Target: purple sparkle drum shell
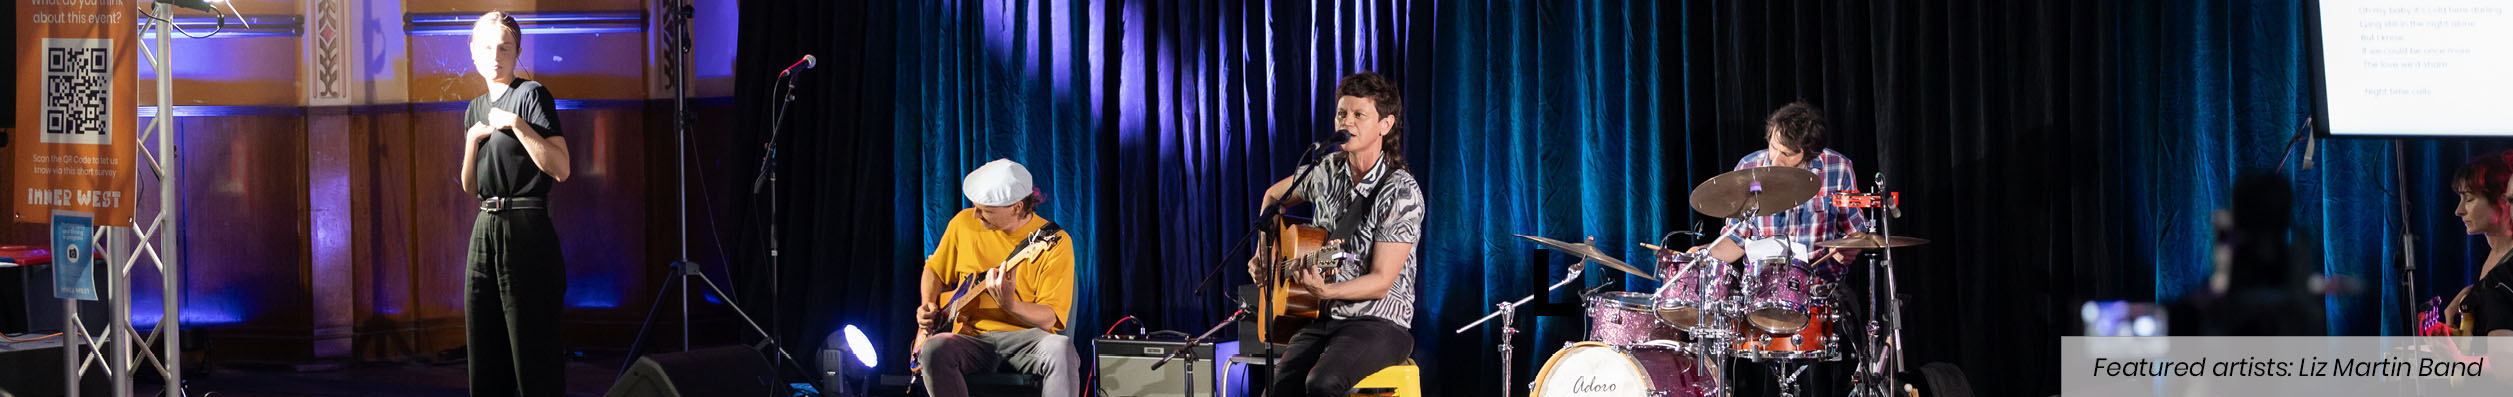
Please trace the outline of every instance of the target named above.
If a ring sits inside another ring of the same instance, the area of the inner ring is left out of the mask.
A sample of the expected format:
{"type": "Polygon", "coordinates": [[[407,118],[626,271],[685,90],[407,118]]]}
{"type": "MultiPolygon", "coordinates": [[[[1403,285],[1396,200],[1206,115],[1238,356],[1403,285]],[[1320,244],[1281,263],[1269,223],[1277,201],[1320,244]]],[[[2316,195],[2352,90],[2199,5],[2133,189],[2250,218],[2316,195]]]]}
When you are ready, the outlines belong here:
{"type": "Polygon", "coordinates": [[[1606,292],[1587,297],[1585,303],[1586,312],[1591,323],[1589,340],[1601,342],[1616,346],[1629,346],[1653,340],[1672,340],[1681,336],[1679,330],[1659,323],[1654,311],[1655,297],[1648,294],[1633,292],[1606,292]]]}

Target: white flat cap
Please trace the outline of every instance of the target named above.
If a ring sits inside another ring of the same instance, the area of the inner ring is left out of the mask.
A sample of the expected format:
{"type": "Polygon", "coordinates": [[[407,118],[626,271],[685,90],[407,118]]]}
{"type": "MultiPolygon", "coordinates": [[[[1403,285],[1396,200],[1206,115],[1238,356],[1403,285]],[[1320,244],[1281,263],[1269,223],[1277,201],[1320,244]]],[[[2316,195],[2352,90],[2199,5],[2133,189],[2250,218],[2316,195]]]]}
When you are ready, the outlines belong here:
{"type": "Polygon", "coordinates": [[[985,164],[969,174],[964,180],[963,185],[964,194],[969,200],[978,205],[994,207],[1010,206],[1035,193],[1032,174],[1021,164],[1005,159],[998,159],[985,164]]]}

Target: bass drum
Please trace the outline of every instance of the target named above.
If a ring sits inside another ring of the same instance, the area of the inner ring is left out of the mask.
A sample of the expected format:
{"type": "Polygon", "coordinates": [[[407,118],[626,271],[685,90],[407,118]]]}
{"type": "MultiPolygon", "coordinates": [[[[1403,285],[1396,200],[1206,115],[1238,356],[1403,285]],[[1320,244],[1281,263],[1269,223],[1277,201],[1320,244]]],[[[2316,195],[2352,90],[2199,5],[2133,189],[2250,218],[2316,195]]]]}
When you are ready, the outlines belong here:
{"type": "Polygon", "coordinates": [[[1714,365],[1701,365],[1679,345],[1666,341],[1656,341],[1627,347],[1617,347],[1598,342],[1579,342],[1564,348],[1548,359],[1536,377],[1531,396],[1601,396],[1624,397],[1701,396],[1714,389],[1717,369],[1714,365]]]}

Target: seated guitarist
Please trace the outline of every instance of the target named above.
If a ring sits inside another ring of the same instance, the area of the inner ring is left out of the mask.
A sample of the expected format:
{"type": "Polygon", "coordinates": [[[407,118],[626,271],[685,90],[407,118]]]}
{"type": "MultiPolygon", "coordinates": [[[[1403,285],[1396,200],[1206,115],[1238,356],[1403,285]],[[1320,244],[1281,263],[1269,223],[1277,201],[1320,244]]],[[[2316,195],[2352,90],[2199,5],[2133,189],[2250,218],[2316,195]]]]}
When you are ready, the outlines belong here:
{"type": "MultiPolygon", "coordinates": [[[[1401,95],[1393,83],[1377,74],[1365,72],[1345,77],[1339,84],[1334,126],[1354,133],[1350,140],[1316,166],[1295,192],[1285,195],[1294,182],[1289,177],[1271,186],[1262,198],[1266,204],[1315,203],[1316,227],[1329,230],[1327,248],[1357,255],[1361,261],[1339,263],[1296,275],[1296,284],[1324,302],[1322,318],[1296,332],[1279,363],[1275,382],[1268,390],[1275,396],[1343,396],[1364,377],[1408,359],[1414,344],[1408,328],[1414,312],[1416,267],[1414,256],[1425,208],[1420,189],[1402,161],[1398,115],[1401,110],[1401,95]]],[[[1250,271],[1262,284],[1268,277],[1263,264],[1252,262],[1250,271]]]]}
{"type": "Polygon", "coordinates": [[[993,371],[1000,366],[1045,377],[1042,396],[1079,396],[1083,366],[1070,339],[1057,333],[1069,325],[1066,317],[1073,298],[1074,262],[1069,235],[1055,229],[1058,241],[1035,260],[1018,266],[1009,274],[998,268],[1032,233],[1053,225],[1034,212],[1043,200],[1032,184],[1032,176],[1022,165],[1008,160],[995,160],[970,173],[962,184],[965,196],[976,205],[960,212],[951,220],[926,263],[920,284],[923,302],[916,310],[920,330],[933,328],[941,307],[937,298],[964,276],[983,273],[987,276],[975,288],[983,292],[954,317],[955,328],[926,338],[914,354],[929,396],[967,396],[964,373],[993,371]]]}

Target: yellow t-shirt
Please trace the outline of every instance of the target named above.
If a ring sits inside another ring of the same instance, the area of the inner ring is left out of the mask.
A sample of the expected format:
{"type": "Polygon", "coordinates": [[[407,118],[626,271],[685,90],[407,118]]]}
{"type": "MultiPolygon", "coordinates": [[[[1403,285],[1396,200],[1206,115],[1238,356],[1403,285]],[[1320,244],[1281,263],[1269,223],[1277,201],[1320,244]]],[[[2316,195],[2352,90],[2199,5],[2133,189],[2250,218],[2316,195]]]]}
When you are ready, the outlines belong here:
{"type": "MultiPolygon", "coordinates": [[[[1012,254],[1021,241],[1049,221],[1034,215],[1030,222],[1013,231],[987,230],[973,208],[961,211],[949,222],[933,253],[927,259],[925,269],[943,283],[942,293],[946,298],[963,276],[982,273],[997,267],[1012,254]]],[[[1059,332],[1069,325],[1069,311],[1072,301],[1074,279],[1072,241],[1069,234],[1058,230],[1059,240],[1035,261],[1020,265],[1012,274],[1018,301],[1046,305],[1054,311],[1057,324],[1039,328],[1051,332],[1059,332]]],[[[980,293],[962,312],[962,324],[972,324],[979,333],[1028,329],[998,305],[990,293],[980,293]]],[[[945,297],[924,297],[939,303],[945,297]]]]}

